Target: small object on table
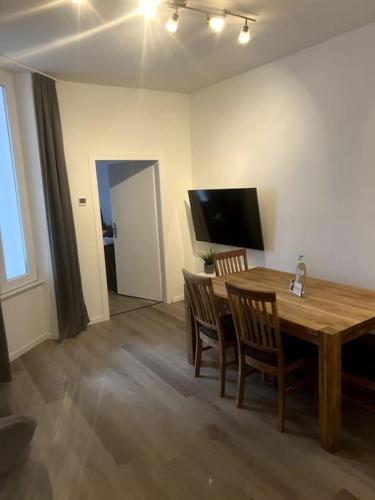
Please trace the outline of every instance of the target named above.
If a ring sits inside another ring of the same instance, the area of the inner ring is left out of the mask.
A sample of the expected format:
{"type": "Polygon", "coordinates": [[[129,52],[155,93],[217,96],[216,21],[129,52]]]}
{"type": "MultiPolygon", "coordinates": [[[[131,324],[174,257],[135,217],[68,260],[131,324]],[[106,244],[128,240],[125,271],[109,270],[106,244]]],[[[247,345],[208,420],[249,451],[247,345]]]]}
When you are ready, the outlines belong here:
{"type": "Polygon", "coordinates": [[[306,266],[303,260],[303,255],[300,255],[296,268],[296,275],[295,279],[290,280],[289,288],[290,292],[299,297],[303,297],[304,293],[306,278],[306,266]]]}
{"type": "Polygon", "coordinates": [[[289,290],[290,292],[295,295],[301,298],[304,295],[303,284],[292,279],[291,281],[290,279],[289,290]]]}
{"type": "Polygon", "coordinates": [[[214,272],[214,258],[215,252],[211,247],[209,251],[200,253],[200,258],[204,265],[204,272],[207,274],[213,274],[214,272]]]}

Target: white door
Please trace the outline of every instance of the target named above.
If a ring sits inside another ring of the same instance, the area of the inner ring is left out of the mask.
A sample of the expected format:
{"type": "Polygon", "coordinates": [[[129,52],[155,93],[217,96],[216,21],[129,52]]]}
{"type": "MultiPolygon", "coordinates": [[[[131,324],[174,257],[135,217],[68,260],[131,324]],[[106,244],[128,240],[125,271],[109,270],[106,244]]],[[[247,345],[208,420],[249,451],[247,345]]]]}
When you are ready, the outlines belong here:
{"type": "Polygon", "coordinates": [[[113,185],[110,189],[112,210],[112,216],[114,227],[114,244],[118,293],[131,296],[162,301],[160,253],[155,180],[154,166],[150,166],[113,185]]]}

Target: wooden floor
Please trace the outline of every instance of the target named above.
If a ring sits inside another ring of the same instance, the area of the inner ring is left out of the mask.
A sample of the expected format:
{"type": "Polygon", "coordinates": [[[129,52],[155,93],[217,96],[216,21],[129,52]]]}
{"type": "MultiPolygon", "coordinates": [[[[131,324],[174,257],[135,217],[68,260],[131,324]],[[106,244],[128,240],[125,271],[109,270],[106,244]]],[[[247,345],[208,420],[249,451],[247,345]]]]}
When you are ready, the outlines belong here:
{"type": "Polygon", "coordinates": [[[152,305],[157,304],[157,301],[145,299],[117,294],[109,289],[108,293],[110,316],[114,316],[118,314],[126,313],[131,311],[152,305]]]}
{"type": "Polygon", "coordinates": [[[194,379],[192,366],[187,365],[185,351],[183,304],[158,305],[116,316],[108,322],[94,325],[78,338],[60,345],[48,340],[13,364],[13,380],[8,388],[2,386],[14,411],[34,416],[39,422],[29,462],[7,479],[0,478],[2,500],[121,500],[212,499],[245,500],[300,499],[373,500],[375,496],[375,416],[350,406],[344,408],[343,425],[344,449],[337,455],[329,455],[318,446],[317,411],[308,392],[298,392],[287,396],[286,434],[278,434],[275,407],[275,389],[262,383],[257,374],[247,379],[246,408],[238,411],[234,402],[236,372],[230,372],[226,399],[219,399],[216,354],[212,353],[199,379],[194,379]]]}

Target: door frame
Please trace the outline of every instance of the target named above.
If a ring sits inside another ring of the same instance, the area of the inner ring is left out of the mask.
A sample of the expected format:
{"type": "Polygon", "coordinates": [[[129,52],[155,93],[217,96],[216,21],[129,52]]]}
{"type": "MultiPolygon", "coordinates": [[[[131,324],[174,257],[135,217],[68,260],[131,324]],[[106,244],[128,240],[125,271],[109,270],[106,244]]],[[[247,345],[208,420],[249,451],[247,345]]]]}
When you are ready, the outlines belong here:
{"type": "Polygon", "coordinates": [[[154,154],[138,152],[136,153],[123,152],[119,153],[100,153],[89,153],[89,167],[94,219],[96,234],[96,249],[99,275],[100,277],[100,286],[101,300],[104,320],[109,320],[110,318],[108,293],[103,240],[101,219],[100,214],[100,205],[97,176],[96,165],[96,161],[155,161],[154,165],[156,198],[157,220],[159,239],[159,248],[161,275],[162,297],[163,302],[167,302],[166,283],[166,268],[164,244],[164,239],[160,179],[160,154],[154,154]]]}

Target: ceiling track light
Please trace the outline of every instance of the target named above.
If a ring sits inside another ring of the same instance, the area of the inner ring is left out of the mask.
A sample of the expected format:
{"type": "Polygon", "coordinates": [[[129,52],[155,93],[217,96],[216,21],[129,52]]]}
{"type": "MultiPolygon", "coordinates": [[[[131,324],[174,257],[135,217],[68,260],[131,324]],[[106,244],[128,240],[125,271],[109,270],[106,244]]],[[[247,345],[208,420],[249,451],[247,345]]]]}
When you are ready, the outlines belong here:
{"type": "Polygon", "coordinates": [[[251,35],[249,26],[248,25],[248,21],[246,20],[244,25],[241,30],[239,35],[238,40],[240,44],[245,45],[249,43],[251,39],[251,35]]]}
{"type": "Polygon", "coordinates": [[[256,19],[240,12],[236,12],[229,10],[212,9],[208,10],[205,7],[193,6],[187,4],[187,0],[169,0],[165,1],[157,0],[140,0],[139,12],[143,14],[147,20],[148,19],[152,18],[156,13],[157,8],[160,3],[166,4],[169,8],[176,10],[175,11],[168,20],[165,26],[168,31],[172,33],[176,33],[179,22],[179,10],[183,9],[204,14],[206,15],[208,25],[214,32],[219,33],[222,31],[225,25],[225,18],[229,16],[246,21],[241,30],[238,38],[238,42],[243,45],[248,44],[251,39],[250,26],[247,24],[251,22],[256,22],[256,19]]]}
{"type": "Polygon", "coordinates": [[[179,19],[178,9],[176,7],[176,10],[169,19],[166,24],[166,28],[168,32],[174,33],[176,32],[178,27],[179,19]]]}
{"type": "Polygon", "coordinates": [[[224,16],[211,16],[209,13],[207,16],[207,21],[210,28],[216,33],[220,33],[223,29],[225,24],[225,20],[224,16]]]}
{"type": "Polygon", "coordinates": [[[160,2],[160,0],[140,0],[139,5],[139,12],[144,15],[145,19],[150,19],[154,17],[156,13],[157,8],[160,2]]]}

